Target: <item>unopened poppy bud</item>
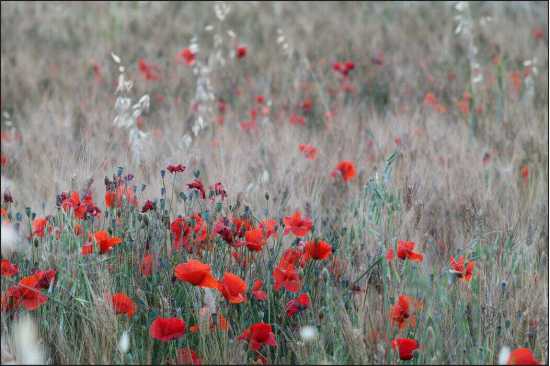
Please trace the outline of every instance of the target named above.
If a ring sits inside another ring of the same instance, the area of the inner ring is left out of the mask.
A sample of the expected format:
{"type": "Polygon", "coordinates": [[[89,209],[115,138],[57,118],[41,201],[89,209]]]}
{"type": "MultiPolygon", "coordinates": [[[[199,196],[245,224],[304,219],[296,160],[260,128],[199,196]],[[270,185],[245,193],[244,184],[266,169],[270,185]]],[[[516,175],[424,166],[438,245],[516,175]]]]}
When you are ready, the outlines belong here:
{"type": "Polygon", "coordinates": [[[270,198],[270,196],[268,192],[266,192],[265,195],[265,199],[268,201],[270,198]]]}
{"type": "Polygon", "coordinates": [[[117,170],[117,176],[120,177],[121,177],[124,169],[123,167],[118,167],[117,170]]]}
{"type": "Polygon", "coordinates": [[[26,207],[25,210],[25,214],[26,212],[27,217],[31,217],[31,209],[30,207],[26,207]]]}
{"type": "Polygon", "coordinates": [[[166,171],[163,169],[161,169],[160,172],[161,177],[164,178],[165,176],[166,171]]]}
{"type": "Polygon", "coordinates": [[[507,283],[506,281],[502,281],[500,285],[503,292],[506,288],[507,284],[507,283]]]}

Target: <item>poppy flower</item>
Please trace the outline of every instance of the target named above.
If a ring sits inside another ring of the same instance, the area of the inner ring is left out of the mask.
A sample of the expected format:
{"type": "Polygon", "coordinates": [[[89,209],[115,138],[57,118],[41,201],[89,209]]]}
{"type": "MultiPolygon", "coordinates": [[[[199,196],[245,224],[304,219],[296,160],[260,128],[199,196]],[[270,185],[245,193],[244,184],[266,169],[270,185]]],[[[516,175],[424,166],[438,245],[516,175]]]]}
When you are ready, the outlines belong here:
{"type": "Polygon", "coordinates": [[[388,262],[391,262],[394,258],[394,252],[393,248],[389,248],[387,252],[385,257],[388,262]]]}
{"type": "Polygon", "coordinates": [[[22,304],[25,309],[30,311],[38,309],[42,304],[46,303],[48,298],[40,292],[39,287],[39,280],[40,280],[38,276],[31,275],[20,280],[18,287],[17,295],[22,304]]]}
{"type": "Polygon", "coordinates": [[[303,116],[301,116],[295,113],[291,114],[291,115],[289,120],[292,125],[305,125],[305,117],[303,116]]]}
{"type": "Polygon", "coordinates": [[[192,349],[187,347],[188,348],[179,348],[177,351],[177,364],[190,365],[200,366],[201,364],[201,360],[197,355],[192,349]]]}
{"type": "Polygon", "coordinates": [[[247,47],[245,46],[238,46],[236,49],[236,57],[239,59],[241,59],[245,57],[247,53],[247,47]]]}
{"type": "Polygon", "coordinates": [[[299,263],[304,253],[300,250],[295,248],[289,248],[284,251],[278,266],[285,267],[289,265],[294,266],[298,263],[299,263]]]}
{"type": "Polygon", "coordinates": [[[259,301],[265,301],[267,300],[267,296],[266,292],[261,289],[263,285],[263,281],[256,279],[254,282],[252,289],[252,294],[255,299],[259,301]]]}
{"type": "Polygon", "coordinates": [[[122,207],[124,197],[128,203],[133,206],[137,206],[137,199],[136,199],[133,191],[130,187],[126,187],[121,185],[116,188],[116,191],[107,191],[105,194],[105,203],[108,208],[118,207],[118,208],[122,207]]]}
{"type": "Polygon", "coordinates": [[[214,226],[214,228],[213,232],[221,237],[227,244],[232,245],[233,243],[233,233],[231,229],[226,224],[223,219],[217,222],[214,226]]]}
{"type": "Polygon", "coordinates": [[[152,275],[153,257],[151,254],[146,254],[143,259],[140,265],[140,269],[141,273],[144,277],[147,277],[152,275]]]}
{"type": "Polygon", "coordinates": [[[227,197],[227,193],[223,186],[221,182],[217,182],[216,184],[215,182],[214,189],[215,195],[220,196],[221,196],[222,201],[227,197]]]}
{"type": "Polygon", "coordinates": [[[311,160],[315,160],[317,156],[318,153],[318,149],[311,145],[305,144],[299,144],[299,150],[304,154],[307,159],[311,160]]]}
{"type": "Polygon", "coordinates": [[[425,95],[424,101],[424,105],[425,104],[431,107],[436,111],[440,113],[445,113],[447,110],[447,108],[441,104],[437,98],[433,93],[429,92],[425,95]]]}
{"type": "Polygon", "coordinates": [[[529,182],[528,181],[529,175],[529,169],[527,165],[523,165],[520,170],[521,177],[522,177],[525,183],[529,182]]]}
{"type": "Polygon", "coordinates": [[[50,287],[51,283],[55,281],[56,275],[56,270],[54,269],[47,269],[49,270],[40,271],[36,271],[33,275],[37,280],[37,286],[38,288],[47,289],[50,287]]]}
{"type": "Polygon", "coordinates": [[[416,317],[412,313],[412,308],[414,304],[417,308],[419,306],[419,302],[415,302],[413,298],[405,295],[400,295],[396,303],[392,306],[390,316],[391,321],[392,325],[397,325],[399,329],[403,329],[410,325],[410,326],[414,327],[416,323],[416,317]]]}
{"type": "Polygon", "coordinates": [[[139,59],[138,64],[138,66],[139,70],[146,80],[158,80],[160,79],[158,67],[148,63],[143,59],[139,59]]]}
{"type": "Polygon", "coordinates": [[[305,260],[311,259],[318,260],[327,260],[331,256],[332,252],[332,246],[326,242],[321,240],[314,240],[312,241],[308,241],[305,246],[305,260]]]}
{"type": "Polygon", "coordinates": [[[282,287],[283,288],[290,292],[296,293],[300,290],[301,286],[300,276],[295,269],[293,265],[289,265],[283,266],[280,265],[275,268],[273,272],[273,276],[275,281],[274,286],[275,291],[279,291],[282,287]]]}
{"type": "Polygon", "coordinates": [[[257,228],[252,230],[246,231],[245,236],[246,244],[247,248],[251,251],[261,251],[266,242],[263,232],[261,228],[257,228]]]}
{"type": "Polygon", "coordinates": [[[168,171],[173,174],[175,173],[184,172],[186,168],[182,164],[178,164],[176,165],[168,165],[167,168],[168,171]]]}
{"type": "Polygon", "coordinates": [[[225,272],[223,277],[221,281],[219,281],[219,290],[227,301],[232,304],[238,304],[247,300],[245,294],[247,287],[246,282],[238,276],[234,274],[229,272],[225,272]]]}
{"type": "Polygon", "coordinates": [[[308,294],[307,293],[303,293],[296,298],[289,301],[286,306],[286,312],[289,317],[293,317],[296,313],[300,312],[306,309],[310,306],[310,298],[308,294]]]}
{"type": "Polygon", "coordinates": [[[201,262],[197,260],[192,259],[185,263],[178,264],[175,268],[175,276],[178,280],[190,283],[195,286],[198,286],[204,288],[209,288],[218,289],[218,282],[212,275],[210,266],[201,262]]]}
{"type": "Polygon", "coordinates": [[[276,220],[272,219],[265,219],[259,223],[259,228],[261,228],[264,234],[265,239],[267,239],[271,237],[272,236],[276,238],[277,238],[277,227],[278,225],[276,220]]]}
{"type": "Polygon", "coordinates": [[[416,340],[408,338],[400,338],[392,340],[392,348],[398,350],[400,359],[403,360],[410,360],[414,357],[413,352],[419,348],[418,343],[416,340]]]}
{"type": "Polygon", "coordinates": [[[89,242],[85,242],[81,248],[81,255],[83,255],[84,256],[93,254],[94,250],[94,248],[93,243],[89,242]]]}
{"type": "Polygon", "coordinates": [[[32,234],[37,236],[40,237],[44,237],[44,234],[45,228],[47,224],[47,219],[43,217],[38,217],[33,220],[32,225],[32,234]]]}
{"type": "Polygon", "coordinates": [[[293,215],[283,218],[284,226],[285,224],[285,229],[283,235],[287,235],[291,231],[295,236],[299,237],[303,237],[307,235],[311,230],[313,226],[313,221],[309,218],[304,218],[302,219],[300,211],[296,211],[293,215]]]}
{"type": "Polygon", "coordinates": [[[263,95],[260,95],[256,96],[256,102],[259,104],[264,104],[265,102],[265,97],[263,95]]]}
{"type": "Polygon", "coordinates": [[[333,63],[332,67],[334,71],[339,72],[342,76],[347,77],[350,71],[351,71],[355,68],[355,64],[351,61],[346,61],[348,62],[337,62],[333,63]]]}
{"type": "Polygon", "coordinates": [[[414,242],[406,241],[399,240],[397,244],[397,256],[402,260],[409,260],[419,262],[423,261],[423,254],[419,253],[413,251],[416,245],[414,242]]]}
{"type": "Polygon", "coordinates": [[[123,241],[120,237],[110,236],[107,231],[102,230],[100,231],[99,231],[94,234],[96,242],[98,245],[100,249],[100,254],[102,254],[106,253],[111,250],[114,246],[119,245],[123,241]]]}
{"type": "Polygon", "coordinates": [[[455,274],[459,278],[463,279],[466,281],[470,281],[473,276],[473,270],[475,265],[475,261],[469,261],[465,268],[464,263],[464,256],[459,257],[458,261],[456,261],[453,255],[450,258],[451,273],[455,274]]]}
{"type": "Polygon", "coordinates": [[[154,203],[152,202],[153,201],[147,200],[142,208],[141,212],[144,213],[151,210],[154,210],[154,203]]]}
{"type": "Polygon", "coordinates": [[[499,356],[499,364],[516,365],[539,365],[540,363],[534,356],[531,350],[527,348],[517,348],[510,352],[509,348],[504,348],[499,356]]]}
{"type": "Polygon", "coordinates": [[[192,52],[190,48],[184,48],[181,52],[180,50],[179,56],[182,57],[186,64],[190,66],[194,64],[196,59],[196,53],[192,52]]]}
{"type": "Polygon", "coordinates": [[[263,345],[267,345],[277,347],[275,336],[272,330],[272,326],[266,323],[260,322],[252,325],[243,332],[238,338],[238,340],[247,340],[251,349],[258,352],[263,345]]]}
{"type": "Polygon", "coordinates": [[[165,318],[161,317],[157,317],[152,323],[150,327],[149,332],[150,336],[155,339],[166,342],[182,337],[185,333],[185,324],[184,320],[175,317],[165,318]]]}
{"type": "Polygon", "coordinates": [[[235,234],[240,237],[244,237],[246,231],[250,230],[254,227],[253,226],[249,219],[245,218],[241,218],[235,217],[232,220],[235,227],[235,234]]]}
{"type": "Polygon", "coordinates": [[[112,303],[114,310],[116,314],[126,314],[130,318],[135,314],[136,308],[135,304],[126,294],[122,293],[114,293],[110,298],[110,302],[112,303]]]}
{"type": "Polygon", "coordinates": [[[172,235],[173,245],[176,250],[180,248],[183,245],[188,246],[187,239],[191,229],[183,217],[178,217],[171,223],[170,228],[172,235]]]}
{"type": "Polygon", "coordinates": [[[544,38],[544,28],[539,26],[532,28],[532,37],[536,40],[543,40],[544,38]]]}
{"type": "Polygon", "coordinates": [[[334,177],[340,175],[345,182],[349,182],[352,179],[357,175],[356,168],[353,162],[348,160],[343,160],[338,163],[334,171],[330,174],[334,177]]]}
{"type": "Polygon", "coordinates": [[[200,193],[201,198],[205,200],[206,196],[203,184],[199,179],[196,179],[191,182],[192,183],[187,184],[188,188],[191,189],[195,189],[199,191],[200,193]]]}
{"type": "Polygon", "coordinates": [[[2,259],[1,262],[1,276],[10,277],[14,276],[15,275],[19,272],[19,270],[17,266],[6,259],[2,259]]]}

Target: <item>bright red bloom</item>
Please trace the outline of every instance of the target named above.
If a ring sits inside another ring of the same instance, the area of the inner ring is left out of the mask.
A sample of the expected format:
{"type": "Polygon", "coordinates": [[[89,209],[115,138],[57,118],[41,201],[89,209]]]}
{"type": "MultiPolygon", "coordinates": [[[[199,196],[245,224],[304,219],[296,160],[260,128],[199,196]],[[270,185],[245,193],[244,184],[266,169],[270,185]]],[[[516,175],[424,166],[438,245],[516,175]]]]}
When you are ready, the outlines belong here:
{"type": "Polygon", "coordinates": [[[315,160],[317,156],[318,153],[318,149],[311,145],[305,144],[299,144],[299,150],[304,154],[307,159],[311,160],[315,160]]]}
{"type": "Polygon", "coordinates": [[[397,244],[397,256],[402,260],[409,260],[419,262],[423,261],[423,254],[419,253],[413,251],[416,245],[414,242],[405,241],[399,240],[397,244]]]}
{"type": "Polygon", "coordinates": [[[275,282],[274,287],[275,291],[279,291],[282,287],[291,292],[296,293],[300,290],[301,286],[301,282],[300,277],[293,265],[282,266],[280,263],[273,271],[273,275],[275,282]]]}
{"type": "Polygon", "coordinates": [[[188,188],[198,190],[200,193],[201,198],[205,200],[206,196],[203,184],[199,179],[195,179],[195,180],[188,184],[187,183],[188,188]]]}
{"type": "Polygon", "coordinates": [[[40,280],[39,276],[31,275],[20,280],[18,287],[18,295],[20,299],[21,303],[25,308],[25,309],[30,311],[35,310],[41,306],[42,304],[46,303],[48,298],[40,292],[39,288],[40,280]]]}
{"type": "Polygon", "coordinates": [[[286,306],[286,312],[289,317],[293,316],[297,313],[302,311],[306,309],[310,306],[310,298],[308,294],[307,293],[303,293],[296,298],[289,301],[286,306]]]}
{"type": "Polygon", "coordinates": [[[531,350],[527,348],[517,348],[511,352],[507,364],[510,365],[538,365],[540,364],[538,360],[534,358],[534,356],[531,350]]]}
{"type": "Polygon", "coordinates": [[[263,247],[266,243],[263,232],[261,228],[257,228],[252,230],[246,231],[245,236],[246,244],[247,248],[251,251],[261,251],[263,247]]]}
{"type": "Polygon", "coordinates": [[[311,230],[313,226],[313,221],[309,218],[304,218],[302,219],[300,211],[296,211],[292,216],[284,217],[283,220],[285,226],[284,235],[286,235],[291,231],[295,236],[299,237],[303,237],[307,235],[311,230]]]}
{"type": "Polygon", "coordinates": [[[44,237],[44,233],[47,222],[48,222],[46,218],[42,217],[38,217],[33,220],[32,225],[32,234],[37,236],[40,237],[44,237]]]}
{"type": "Polygon", "coordinates": [[[192,52],[189,48],[185,48],[179,53],[180,57],[182,57],[188,66],[189,64],[190,66],[194,64],[196,59],[196,54],[192,52]]]}
{"type": "Polygon", "coordinates": [[[193,249],[190,240],[191,238],[196,242],[201,242],[207,239],[207,225],[206,223],[200,214],[196,213],[189,217],[185,218],[177,217],[171,224],[171,231],[173,235],[173,246],[177,251],[182,245],[191,253],[193,249]]]}
{"type": "Polygon", "coordinates": [[[475,265],[475,261],[469,261],[465,269],[464,262],[464,256],[460,256],[457,263],[453,255],[452,257],[451,255],[450,260],[451,272],[455,274],[459,278],[463,279],[466,281],[470,281],[473,276],[473,270],[475,265]]]}
{"type": "MultiPolygon", "coordinates": [[[[399,329],[403,329],[410,325],[414,327],[416,323],[416,319],[412,312],[412,306],[414,301],[411,297],[404,295],[400,295],[397,302],[392,306],[390,316],[391,321],[392,325],[398,325],[399,329]]],[[[419,302],[415,302],[416,306],[419,307],[419,302]]]]}
{"type": "Polygon", "coordinates": [[[102,230],[100,231],[99,231],[94,234],[96,242],[98,245],[100,249],[100,254],[103,254],[108,252],[115,246],[119,245],[123,241],[120,237],[110,236],[107,231],[102,230]]]}
{"type": "Polygon", "coordinates": [[[267,296],[266,292],[261,289],[263,285],[262,281],[258,279],[257,278],[254,282],[252,289],[252,294],[256,300],[261,301],[265,301],[267,300],[267,296]]]}
{"type": "Polygon", "coordinates": [[[197,355],[192,349],[187,347],[188,348],[181,348],[177,350],[177,364],[189,365],[200,366],[201,364],[201,360],[197,355]]]}
{"type": "Polygon", "coordinates": [[[178,280],[190,283],[195,286],[198,286],[204,288],[209,288],[218,289],[219,285],[217,280],[212,275],[210,266],[201,262],[197,260],[192,259],[185,263],[178,264],[175,268],[175,276],[178,280]]]}
{"type": "Polygon", "coordinates": [[[155,339],[166,342],[182,337],[185,333],[185,323],[182,319],[173,317],[169,318],[157,317],[152,323],[150,327],[149,332],[150,336],[155,339]]]}
{"type": "Polygon", "coordinates": [[[173,174],[176,173],[180,172],[184,172],[186,168],[186,167],[181,164],[176,164],[178,165],[168,165],[167,168],[168,171],[173,174]]]}
{"type": "Polygon", "coordinates": [[[116,314],[126,314],[130,318],[135,314],[136,308],[135,304],[126,294],[122,293],[114,293],[110,298],[111,303],[112,303],[114,310],[116,314]]]}
{"type": "Polygon", "coordinates": [[[93,254],[94,250],[94,248],[93,243],[89,242],[85,242],[81,248],[81,254],[84,256],[93,254]]]}
{"type": "Polygon", "coordinates": [[[253,226],[249,219],[245,218],[241,218],[235,217],[232,219],[234,226],[235,224],[235,232],[236,236],[240,237],[244,237],[246,231],[250,230],[254,227],[253,226]]]}
{"type": "Polygon", "coordinates": [[[6,259],[2,259],[1,262],[1,276],[11,277],[15,275],[19,272],[19,270],[17,266],[6,259]]]}
{"type": "Polygon", "coordinates": [[[261,322],[252,325],[242,333],[242,335],[238,337],[238,340],[247,340],[251,349],[257,352],[263,345],[267,345],[276,347],[277,345],[274,333],[272,331],[272,325],[261,322]]]}
{"type": "Polygon", "coordinates": [[[410,360],[414,357],[413,352],[419,348],[418,343],[416,340],[408,338],[400,338],[392,340],[392,348],[397,349],[399,353],[400,360],[410,360]]]}
{"type": "Polygon", "coordinates": [[[334,178],[338,175],[340,175],[345,182],[348,182],[356,176],[357,172],[356,173],[356,168],[353,162],[348,160],[344,160],[340,162],[339,162],[336,167],[331,174],[334,178]]]}
{"type": "Polygon", "coordinates": [[[321,240],[314,240],[312,241],[308,241],[305,246],[305,260],[311,259],[318,260],[327,260],[331,256],[332,252],[332,246],[326,242],[321,240]]]}
{"type": "Polygon", "coordinates": [[[148,63],[143,59],[139,59],[138,64],[139,71],[140,71],[146,80],[159,80],[160,78],[159,74],[159,70],[157,66],[148,63]]]}
{"type": "Polygon", "coordinates": [[[264,236],[266,240],[270,238],[272,236],[276,238],[277,238],[277,227],[278,225],[276,220],[272,219],[266,219],[262,221],[261,221],[259,225],[259,228],[261,228],[264,234],[264,236]]]}
{"type": "Polygon", "coordinates": [[[247,53],[247,47],[245,46],[238,46],[236,50],[236,57],[239,59],[241,59],[245,57],[247,53]]]}
{"type": "Polygon", "coordinates": [[[284,267],[291,265],[289,266],[294,266],[299,263],[304,253],[300,250],[295,248],[289,248],[284,251],[281,259],[279,263],[279,266],[284,267]]]}
{"type": "Polygon", "coordinates": [[[127,201],[130,205],[137,206],[137,200],[135,197],[133,190],[129,187],[125,187],[121,185],[117,187],[116,191],[106,191],[105,196],[105,203],[108,208],[118,207],[118,208],[122,207],[123,199],[125,197],[127,201]]]}
{"type": "Polygon", "coordinates": [[[37,286],[38,288],[47,289],[50,287],[51,283],[55,281],[56,275],[56,270],[54,269],[47,269],[49,270],[41,271],[36,271],[33,275],[37,280],[37,286]]]}
{"type": "Polygon", "coordinates": [[[225,272],[223,277],[221,281],[219,281],[219,290],[227,301],[232,304],[238,304],[246,301],[246,295],[247,285],[245,281],[238,276],[234,274],[229,272],[225,272]]]}
{"type": "Polygon", "coordinates": [[[147,277],[152,275],[153,257],[151,254],[146,254],[143,259],[140,265],[140,270],[143,276],[147,277]]]}

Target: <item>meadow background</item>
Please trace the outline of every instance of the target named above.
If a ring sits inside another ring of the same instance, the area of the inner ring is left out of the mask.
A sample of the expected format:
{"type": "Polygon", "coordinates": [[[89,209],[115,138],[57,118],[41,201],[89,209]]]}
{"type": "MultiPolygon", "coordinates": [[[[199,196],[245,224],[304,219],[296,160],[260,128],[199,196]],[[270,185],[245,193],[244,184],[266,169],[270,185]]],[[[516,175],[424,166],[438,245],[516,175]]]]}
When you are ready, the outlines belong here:
{"type": "Polygon", "coordinates": [[[47,363],[147,363],[176,362],[177,348],[191,347],[204,363],[250,363],[259,359],[238,336],[255,321],[273,324],[278,346],[261,350],[270,363],[401,363],[390,342],[399,335],[416,339],[421,347],[409,363],[496,363],[501,347],[528,347],[542,363],[548,358],[548,2],[498,3],[282,3],[266,2],[168,3],[144,1],[128,3],[1,3],[1,8],[2,218],[17,230],[15,249],[1,253],[20,268],[17,277],[2,277],[2,292],[36,269],[56,268],[58,277],[46,292],[49,301],[34,311],[2,312],[2,362],[15,362],[23,353],[13,329],[19,318],[30,312],[47,363]],[[201,331],[164,344],[149,337],[148,328],[157,315],[182,317],[188,326],[201,323],[205,292],[172,279],[174,266],[196,256],[171,250],[169,224],[178,215],[206,214],[209,234],[219,216],[272,218],[281,224],[279,232],[244,270],[232,259],[227,245],[217,237],[202,261],[210,264],[216,278],[228,270],[241,276],[251,289],[254,279],[262,279],[270,300],[233,305],[217,294],[214,307],[230,321],[229,331],[201,331]],[[311,237],[322,238],[334,247],[330,260],[313,262],[300,272],[312,306],[289,320],[283,306],[297,294],[273,290],[272,271],[285,249],[298,243],[292,235],[283,236],[282,218],[299,210],[314,221],[311,237]],[[82,256],[80,249],[87,237],[74,234],[75,217],[56,206],[56,195],[67,191],[90,192],[102,215],[81,223],[90,233],[105,228],[125,240],[108,255],[82,256]],[[131,174],[138,207],[105,208],[105,178],[118,174],[131,174]],[[402,293],[423,301],[414,326],[400,331],[388,321],[391,307],[402,293]],[[425,259],[420,263],[384,259],[398,240],[414,241],[425,259]],[[186,187],[197,176],[207,187],[221,181],[229,196],[223,201],[201,200],[186,187]],[[103,294],[124,291],[139,307],[131,319],[114,314],[103,294]],[[476,262],[472,282],[457,281],[449,271],[449,257],[462,255],[476,262]],[[330,174],[342,159],[354,162],[358,174],[348,182],[330,174]],[[136,119],[115,106],[118,98],[130,98],[133,105],[149,94],[149,109],[142,102],[136,119]],[[42,238],[30,237],[32,218],[49,216],[50,232],[42,238]],[[138,268],[147,249],[154,255],[153,276],[143,277],[138,268]],[[133,88],[116,94],[121,65],[133,88]],[[333,69],[333,63],[351,61],[355,66],[346,77],[333,69]],[[319,150],[315,160],[306,159],[298,144],[310,144],[319,150]],[[169,164],[184,164],[184,174],[160,176],[169,164]],[[299,329],[309,324],[319,331],[314,339],[301,339],[299,329]],[[117,344],[125,330],[130,335],[130,350],[121,353],[117,344]],[[183,48],[199,48],[192,66],[181,55],[183,48]],[[142,214],[140,210],[147,199],[156,202],[156,210],[142,214]],[[246,46],[246,56],[236,57],[238,46],[246,46]]]}

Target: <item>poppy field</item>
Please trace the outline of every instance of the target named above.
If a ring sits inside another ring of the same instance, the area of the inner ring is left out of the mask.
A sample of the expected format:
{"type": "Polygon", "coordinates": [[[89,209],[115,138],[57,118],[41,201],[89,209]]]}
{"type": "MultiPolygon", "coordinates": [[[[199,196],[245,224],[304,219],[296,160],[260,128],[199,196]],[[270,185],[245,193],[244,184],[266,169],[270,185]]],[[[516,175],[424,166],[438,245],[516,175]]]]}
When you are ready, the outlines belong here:
{"type": "Polygon", "coordinates": [[[8,364],[548,364],[548,2],[409,2],[135,2],[39,3],[1,2],[1,363],[8,364]]]}

